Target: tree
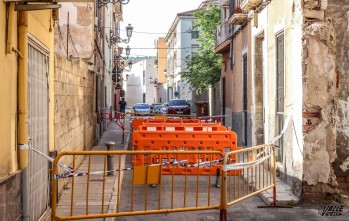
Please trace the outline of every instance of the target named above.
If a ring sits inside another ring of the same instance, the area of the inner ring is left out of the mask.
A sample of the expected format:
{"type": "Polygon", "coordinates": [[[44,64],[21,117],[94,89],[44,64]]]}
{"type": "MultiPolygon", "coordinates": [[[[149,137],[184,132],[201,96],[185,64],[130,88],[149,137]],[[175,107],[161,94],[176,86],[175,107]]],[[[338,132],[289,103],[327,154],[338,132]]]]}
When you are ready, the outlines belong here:
{"type": "Polygon", "coordinates": [[[220,79],[221,61],[221,55],[215,54],[214,50],[216,42],[216,29],[219,25],[221,20],[221,12],[219,7],[215,5],[209,5],[208,8],[199,11],[193,14],[196,19],[196,24],[199,28],[200,32],[198,40],[200,47],[196,56],[192,57],[188,56],[186,58],[186,63],[187,67],[186,71],[181,74],[195,89],[198,94],[202,91],[206,91],[210,85],[212,85],[220,79]]]}

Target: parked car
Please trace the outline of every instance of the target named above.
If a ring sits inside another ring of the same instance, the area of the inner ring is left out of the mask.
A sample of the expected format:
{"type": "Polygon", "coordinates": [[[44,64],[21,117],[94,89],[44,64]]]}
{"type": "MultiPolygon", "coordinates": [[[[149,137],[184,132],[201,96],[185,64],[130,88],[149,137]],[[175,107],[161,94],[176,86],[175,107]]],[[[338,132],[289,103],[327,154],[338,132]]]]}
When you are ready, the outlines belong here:
{"type": "Polygon", "coordinates": [[[161,107],[161,114],[167,114],[168,104],[167,102],[166,102],[162,104],[161,107]]]}
{"type": "Polygon", "coordinates": [[[156,105],[162,105],[159,103],[153,103],[152,105],[151,103],[150,110],[151,108],[151,113],[155,113],[155,109],[154,109],[156,105]]]}
{"type": "Polygon", "coordinates": [[[161,105],[161,103],[152,103],[150,107],[152,109],[157,105],[161,105]]]}
{"type": "Polygon", "coordinates": [[[161,107],[163,106],[159,105],[155,105],[152,111],[152,113],[159,114],[161,114],[161,107]]]}
{"type": "Polygon", "coordinates": [[[182,99],[173,99],[169,101],[169,103],[167,113],[170,114],[181,114],[190,115],[190,106],[188,102],[186,100],[182,99]]]}
{"type": "Polygon", "coordinates": [[[136,105],[135,103],[134,109],[134,113],[139,114],[149,114],[150,112],[150,105],[149,105],[146,103],[137,103],[136,105]]]}

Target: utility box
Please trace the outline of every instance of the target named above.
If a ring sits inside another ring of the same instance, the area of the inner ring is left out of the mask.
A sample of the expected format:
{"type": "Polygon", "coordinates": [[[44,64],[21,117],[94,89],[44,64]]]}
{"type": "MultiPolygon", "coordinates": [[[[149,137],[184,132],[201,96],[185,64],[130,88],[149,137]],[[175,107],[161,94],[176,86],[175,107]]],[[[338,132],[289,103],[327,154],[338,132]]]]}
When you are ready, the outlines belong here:
{"type": "Polygon", "coordinates": [[[195,103],[196,107],[196,116],[198,117],[205,116],[209,116],[209,114],[208,101],[199,101],[195,103]]]}

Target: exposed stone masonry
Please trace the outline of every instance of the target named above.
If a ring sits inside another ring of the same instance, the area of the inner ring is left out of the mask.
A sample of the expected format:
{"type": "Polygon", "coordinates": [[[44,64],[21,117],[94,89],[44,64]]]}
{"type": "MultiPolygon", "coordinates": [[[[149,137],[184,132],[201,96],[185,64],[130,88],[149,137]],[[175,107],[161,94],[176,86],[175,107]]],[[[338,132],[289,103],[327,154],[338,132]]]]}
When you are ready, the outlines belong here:
{"type": "MultiPolygon", "coordinates": [[[[54,98],[55,106],[55,147],[58,152],[65,151],[77,151],[90,150],[95,142],[95,127],[96,117],[94,113],[94,74],[90,74],[88,71],[87,64],[81,60],[70,61],[55,55],[55,69],[54,80],[55,94],[54,98]]],[[[72,157],[65,157],[61,162],[71,166],[72,163],[72,157]]],[[[75,165],[78,166],[82,159],[76,159],[75,165]]],[[[59,190],[63,185],[61,182],[59,188],[59,190]]]]}
{"type": "MultiPolygon", "coordinates": [[[[348,85],[348,69],[342,69],[346,65],[344,59],[349,55],[343,56],[344,48],[349,46],[343,45],[343,38],[346,29],[342,27],[344,20],[339,24],[338,19],[343,17],[349,10],[349,1],[345,0],[303,0],[303,11],[304,18],[303,31],[303,121],[304,143],[304,163],[303,194],[304,200],[313,199],[325,199],[330,195],[343,193],[348,195],[348,186],[347,179],[349,174],[338,173],[338,168],[343,167],[343,162],[349,155],[348,145],[343,145],[348,143],[348,124],[346,124],[346,114],[340,114],[348,111],[348,105],[342,105],[343,102],[349,102],[348,96],[343,96],[341,89],[346,89],[340,86],[348,85]],[[338,134],[338,129],[343,132],[338,134]],[[342,159],[341,164],[338,159],[342,159]]],[[[348,88],[344,91],[348,92],[348,88]]]]}

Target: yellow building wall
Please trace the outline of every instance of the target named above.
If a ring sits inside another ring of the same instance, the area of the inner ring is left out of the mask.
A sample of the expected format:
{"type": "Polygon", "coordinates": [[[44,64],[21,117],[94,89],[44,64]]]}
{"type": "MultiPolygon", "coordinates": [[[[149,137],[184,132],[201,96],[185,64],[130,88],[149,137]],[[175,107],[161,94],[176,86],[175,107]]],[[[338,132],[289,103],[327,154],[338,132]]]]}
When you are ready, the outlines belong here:
{"type": "Polygon", "coordinates": [[[167,80],[164,74],[164,69],[166,69],[167,65],[166,55],[167,57],[166,50],[166,43],[164,38],[158,38],[158,46],[157,44],[158,50],[158,82],[161,83],[165,83],[167,80]]]}
{"type": "MultiPolygon", "coordinates": [[[[0,74],[1,78],[0,85],[0,165],[0,179],[6,179],[7,176],[17,171],[18,170],[17,143],[17,135],[18,131],[17,124],[17,95],[18,65],[17,63],[19,58],[17,54],[11,50],[10,53],[6,53],[6,39],[7,29],[6,16],[0,16],[0,45],[0,74]]],[[[53,83],[54,58],[53,43],[53,22],[51,18],[51,10],[46,10],[42,11],[37,11],[29,12],[28,21],[28,32],[48,48],[50,52],[49,57],[50,55],[49,67],[50,65],[49,79],[50,89],[49,94],[50,98],[49,111],[49,143],[51,151],[54,147],[54,131],[53,112],[54,108],[53,95],[54,90],[53,83]]],[[[18,13],[14,12],[11,26],[9,28],[11,31],[10,39],[12,43],[11,48],[18,49],[18,38],[17,19],[18,13]]],[[[0,15],[7,15],[6,5],[2,2],[0,4],[0,15]]]]}
{"type": "MultiPolygon", "coordinates": [[[[17,109],[17,54],[12,51],[7,55],[5,51],[6,47],[6,5],[1,1],[0,6],[0,30],[0,74],[1,78],[0,83],[0,179],[5,177],[18,169],[17,158],[17,145],[16,141],[17,129],[16,131],[17,119],[16,115],[17,109]]],[[[17,14],[14,12],[14,18],[11,27],[12,31],[11,38],[13,43],[12,46],[17,49],[17,14]]]]}

